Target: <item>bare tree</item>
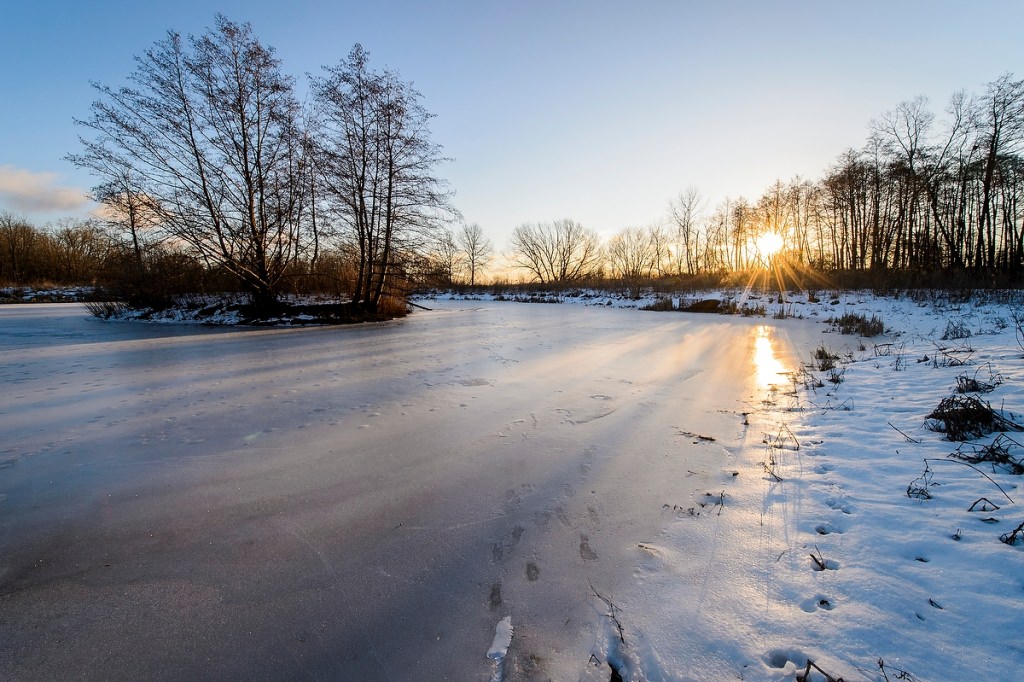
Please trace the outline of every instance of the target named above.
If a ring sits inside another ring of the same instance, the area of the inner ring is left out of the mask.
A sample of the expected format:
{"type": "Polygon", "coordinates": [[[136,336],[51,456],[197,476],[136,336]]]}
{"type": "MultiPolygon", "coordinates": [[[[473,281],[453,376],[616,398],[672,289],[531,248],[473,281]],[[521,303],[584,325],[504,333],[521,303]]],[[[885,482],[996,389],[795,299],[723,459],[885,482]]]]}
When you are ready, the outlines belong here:
{"type": "Polygon", "coordinates": [[[980,266],[994,267],[996,259],[996,228],[993,216],[993,196],[997,179],[997,170],[1003,157],[1017,151],[1024,140],[1024,80],[1013,80],[1010,73],[988,84],[986,93],[977,101],[978,145],[982,152],[983,168],[981,205],[975,263],[980,266]]]}
{"type": "Polygon", "coordinates": [[[80,284],[95,282],[99,274],[103,259],[110,250],[108,237],[96,222],[91,220],[79,221],[71,219],[62,219],[51,229],[57,277],[59,281],[80,284]]]}
{"type": "Polygon", "coordinates": [[[673,258],[672,239],[662,224],[656,224],[648,227],[647,232],[653,252],[654,258],[654,266],[652,275],[662,276],[670,273],[673,258]]]}
{"type": "Polygon", "coordinates": [[[664,242],[664,234],[658,226],[644,229],[632,227],[620,231],[609,240],[605,249],[606,259],[614,275],[629,289],[630,296],[639,297],[643,284],[652,279],[658,270],[662,257],[662,246],[664,242]]]}
{"type": "Polygon", "coordinates": [[[935,145],[933,152],[926,161],[923,172],[925,188],[931,213],[937,232],[943,240],[948,265],[958,269],[964,265],[963,245],[966,239],[965,224],[955,218],[966,212],[964,182],[966,170],[972,163],[976,148],[971,147],[972,112],[973,104],[963,90],[952,95],[946,108],[947,120],[943,143],[935,145]]]}
{"type": "Polygon", "coordinates": [[[131,261],[138,277],[144,275],[144,255],[149,245],[161,243],[158,213],[152,202],[136,185],[132,180],[132,170],[127,168],[118,173],[112,169],[108,176],[108,180],[94,189],[92,197],[105,207],[104,221],[114,234],[119,233],[129,240],[131,253],[131,261]]]}
{"type": "Polygon", "coordinates": [[[928,99],[921,95],[912,100],[901,102],[894,110],[887,112],[879,119],[873,122],[872,126],[883,138],[884,144],[891,154],[901,157],[912,173],[916,173],[921,157],[925,154],[929,131],[935,116],[928,108],[928,99]]]}
{"type": "Polygon", "coordinates": [[[673,269],[675,275],[694,274],[698,268],[699,217],[703,203],[699,190],[692,186],[682,192],[669,203],[669,217],[674,228],[673,269]]]}
{"type": "Polygon", "coordinates": [[[0,282],[18,284],[24,284],[41,275],[43,270],[39,267],[40,252],[43,248],[44,236],[24,219],[7,212],[0,212],[0,282]]]}
{"type": "Polygon", "coordinates": [[[633,227],[626,228],[615,235],[608,241],[606,248],[606,257],[614,275],[632,283],[642,279],[651,278],[655,270],[658,258],[657,245],[652,230],[648,230],[633,227]]]}
{"type": "Polygon", "coordinates": [[[527,270],[539,283],[570,282],[592,274],[599,268],[601,257],[600,241],[596,233],[569,219],[564,219],[548,224],[521,224],[514,229],[510,242],[510,259],[514,267],[527,270]]]}
{"type": "Polygon", "coordinates": [[[321,196],[330,204],[357,257],[358,275],[352,295],[354,305],[375,311],[393,274],[402,268],[402,257],[414,255],[429,243],[430,233],[438,228],[443,220],[456,215],[443,181],[435,176],[435,168],[445,160],[439,146],[430,141],[428,124],[431,116],[420,103],[421,94],[392,71],[371,72],[367,53],[358,43],[338,65],[325,68],[325,77],[312,79],[312,89],[317,99],[320,165],[324,189],[321,196]]]}
{"type": "Polygon", "coordinates": [[[449,229],[445,228],[439,231],[430,255],[432,260],[435,264],[435,270],[447,286],[458,283],[462,271],[465,265],[464,255],[457,242],[455,234],[449,229]]]}
{"type": "MultiPolygon", "coordinates": [[[[927,216],[920,198],[927,185],[922,165],[927,155],[931,154],[928,139],[935,115],[929,110],[927,98],[919,96],[913,100],[902,102],[893,110],[885,114],[872,124],[889,166],[886,170],[891,174],[891,179],[906,188],[896,197],[898,201],[897,219],[893,226],[895,233],[896,264],[904,267],[919,260],[922,241],[913,237],[919,232],[921,221],[927,216]]],[[[871,244],[880,244],[880,215],[872,214],[871,244]]],[[[885,266],[887,260],[875,249],[872,254],[871,267],[885,266]]]]}
{"type": "Polygon", "coordinates": [[[493,255],[493,245],[485,236],[481,227],[476,223],[464,224],[458,236],[458,241],[463,253],[469,273],[470,285],[475,285],[477,274],[486,268],[493,255]]]}
{"type": "Polygon", "coordinates": [[[282,74],[273,50],[257,41],[249,24],[236,24],[219,14],[212,29],[186,41],[174,31],[136,59],[137,67],[128,86],[117,89],[95,84],[102,98],[93,103],[91,118],[79,122],[93,137],[81,139],[85,152],[68,157],[78,166],[89,169],[102,180],[94,195],[105,201],[123,194],[116,189],[130,171],[130,194],[144,198],[164,231],[206,262],[217,264],[236,276],[261,306],[275,302],[281,278],[304,251],[303,218],[307,203],[307,165],[302,144],[299,107],[293,95],[292,79],[282,74]]]}

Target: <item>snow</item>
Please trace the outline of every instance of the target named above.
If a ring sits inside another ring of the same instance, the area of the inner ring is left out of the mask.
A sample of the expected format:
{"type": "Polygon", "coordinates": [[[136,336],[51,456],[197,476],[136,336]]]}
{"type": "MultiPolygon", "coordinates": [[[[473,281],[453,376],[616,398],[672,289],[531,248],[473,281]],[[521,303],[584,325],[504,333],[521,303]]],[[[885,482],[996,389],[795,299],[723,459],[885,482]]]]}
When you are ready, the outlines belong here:
{"type": "MultiPolygon", "coordinates": [[[[330,677],[344,679],[608,679],[613,669],[625,680],[793,680],[811,665],[810,679],[1024,679],[1024,648],[1018,636],[1024,586],[1024,545],[1000,542],[1022,522],[1020,476],[950,458],[1001,438],[994,432],[966,445],[947,440],[927,417],[965,374],[994,389],[979,396],[1012,421],[1024,422],[1024,353],[1017,338],[1014,295],[959,301],[938,295],[879,297],[859,291],[775,296],[723,291],[700,295],[764,304],[768,318],[618,310],[636,303],[587,291],[552,305],[430,299],[428,310],[398,322],[343,328],[237,329],[97,322],[76,305],[0,306],[0,379],[7,388],[0,407],[0,637],[0,678],[107,677],[330,677]],[[846,313],[880,316],[888,332],[871,340],[838,334],[826,320],[846,313]],[[839,356],[834,371],[806,369],[820,346],[839,356]]],[[[1013,456],[1024,458],[1024,433],[1003,440],[1013,456]]]]}
{"type": "Polygon", "coordinates": [[[498,622],[495,629],[495,633],[493,641],[487,652],[487,658],[491,659],[494,663],[494,671],[491,678],[492,682],[501,682],[504,678],[504,673],[503,664],[513,637],[513,629],[511,621],[511,616],[506,616],[498,622]]]}
{"type": "MultiPolygon", "coordinates": [[[[842,357],[842,382],[808,390],[800,377],[794,394],[784,380],[765,410],[751,415],[752,429],[764,435],[759,444],[748,438],[728,461],[740,475],[720,477],[725,503],[720,512],[679,516],[636,550],[636,581],[628,592],[617,596],[631,656],[625,680],[791,679],[804,672],[809,659],[834,678],[882,680],[881,659],[890,680],[905,670],[914,679],[1020,679],[1024,674],[1024,649],[1017,634],[1024,597],[1024,554],[998,539],[1021,522],[1019,478],[988,468],[992,481],[946,456],[962,447],[930,429],[926,417],[943,398],[954,394],[958,374],[1003,380],[985,399],[997,407],[1024,404],[1023,364],[1009,305],[883,299],[863,294],[841,295],[837,310],[881,317],[897,333],[875,341],[824,333],[823,343],[842,357]],[[931,500],[909,498],[906,487],[923,473],[929,459],[931,500]],[[969,366],[943,366],[949,352],[970,347],[969,366]],[[940,337],[951,324],[968,329],[969,338],[943,341],[940,337]],[[1001,506],[997,511],[967,511],[982,496],[1001,506]],[[767,473],[765,463],[771,461],[777,478],[767,473]]],[[[799,303],[807,315],[825,319],[828,310],[799,303]]],[[[621,655],[622,646],[608,636],[605,649],[621,655]]],[[[1024,456],[1020,438],[1012,446],[1017,458],[1024,456]]],[[[978,442],[992,443],[994,433],[978,442]]]]}
{"type": "Polygon", "coordinates": [[[495,629],[495,635],[491,645],[487,653],[487,657],[500,662],[505,656],[511,643],[513,633],[513,629],[510,616],[507,616],[499,621],[495,629]]]}
{"type": "Polygon", "coordinates": [[[0,287],[0,302],[7,303],[15,303],[43,301],[52,302],[74,302],[86,300],[93,294],[96,288],[89,286],[68,286],[64,287],[36,289],[28,287],[0,287]]]}

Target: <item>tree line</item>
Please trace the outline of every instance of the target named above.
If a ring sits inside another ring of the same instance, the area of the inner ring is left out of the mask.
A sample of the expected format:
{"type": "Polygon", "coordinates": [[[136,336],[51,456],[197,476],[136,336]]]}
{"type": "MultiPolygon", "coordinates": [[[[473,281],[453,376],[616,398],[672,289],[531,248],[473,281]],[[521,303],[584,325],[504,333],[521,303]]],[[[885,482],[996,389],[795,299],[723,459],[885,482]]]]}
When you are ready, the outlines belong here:
{"type": "MultiPolygon", "coordinates": [[[[710,212],[705,212],[699,190],[690,188],[671,201],[664,221],[645,229],[629,228],[612,237],[606,247],[606,263],[615,277],[685,275],[742,270],[771,264],[826,273],[865,272],[878,274],[940,272],[984,274],[1004,282],[1017,282],[1024,268],[1024,81],[1007,74],[986,85],[982,95],[953,94],[941,119],[934,114],[923,97],[904,102],[871,122],[869,138],[862,148],[843,151],[819,181],[798,178],[773,183],[757,200],[726,199],[710,212]],[[759,246],[759,238],[767,233],[778,237],[779,251],[767,256],[759,246]]],[[[514,237],[513,248],[518,257],[532,252],[528,239],[521,246],[514,237]]]]}
{"type": "Polygon", "coordinates": [[[0,283],[22,284],[37,283],[80,284],[93,282],[102,277],[104,265],[113,250],[109,235],[97,221],[89,220],[84,221],[64,220],[44,230],[10,213],[0,212],[0,283]]]}
{"type": "MultiPolygon", "coordinates": [[[[0,282],[102,283],[127,299],[161,300],[182,292],[243,290],[259,305],[272,306],[286,292],[325,292],[350,299],[352,307],[374,312],[387,298],[417,285],[477,284],[499,254],[478,224],[463,224],[437,169],[447,160],[430,136],[429,119],[420,94],[394,71],[371,69],[367,52],[358,43],[344,59],[309,78],[311,103],[298,104],[294,79],[283,72],[275,53],[256,38],[251,27],[219,16],[206,34],[185,38],[173,31],[139,57],[125,87],[94,84],[99,96],[82,125],[81,151],[67,158],[97,177],[92,195],[103,207],[95,220],[62,222],[43,231],[9,214],[0,214],[0,282]]],[[[833,276],[863,272],[881,280],[908,273],[966,273],[976,281],[1018,282],[1024,263],[1024,81],[1007,74],[986,85],[981,94],[955,93],[939,117],[922,97],[901,103],[872,122],[865,146],[843,151],[819,180],[776,181],[756,200],[726,199],[709,211],[699,189],[690,187],[671,200],[663,218],[648,226],[628,226],[606,240],[572,219],[518,225],[501,256],[524,279],[546,284],[610,278],[631,284],[663,278],[725,278],[731,273],[768,268],[833,276]]]]}

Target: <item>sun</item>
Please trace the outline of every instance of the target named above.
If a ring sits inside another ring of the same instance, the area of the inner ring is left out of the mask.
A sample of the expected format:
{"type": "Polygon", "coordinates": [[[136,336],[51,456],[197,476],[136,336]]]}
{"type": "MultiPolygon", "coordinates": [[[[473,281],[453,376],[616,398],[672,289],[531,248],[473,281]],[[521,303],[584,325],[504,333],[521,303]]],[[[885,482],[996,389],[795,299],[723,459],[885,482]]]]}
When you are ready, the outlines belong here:
{"type": "Polygon", "coordinates": [[[777,232],[764,232],[755,239],[755,246],[759,255],[765,259],[769,259],[781,250],[783,246],[783,238],[777,232]]]}

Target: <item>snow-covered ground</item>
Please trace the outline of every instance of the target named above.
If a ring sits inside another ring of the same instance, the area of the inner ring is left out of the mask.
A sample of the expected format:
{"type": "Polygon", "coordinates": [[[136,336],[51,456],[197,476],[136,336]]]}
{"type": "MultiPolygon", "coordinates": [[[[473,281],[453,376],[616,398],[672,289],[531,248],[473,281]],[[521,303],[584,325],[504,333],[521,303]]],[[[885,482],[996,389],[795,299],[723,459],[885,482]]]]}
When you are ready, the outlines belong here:
{"type": "Polygon", "coordinates": [[[37,289],[30,287],[0,287],[0,303],[56,302],[74,302],[87,300],[94,290],[92,286],[66,286],[64,287],[50,287],[37,289]]]}
{"type": "MultiPolygon", "coordinates": [[[[952,303],[940,297],[889,299],[862,294],[837,294],[811,306],[799,295],[791,310],[816,320],[849,313],[879,316],[891,331],[883,338],[861,339],[832,332],[822,337],[822,347],[839,356],[836,369],[783,378],[750,422],[762,442],[722,443],[724,460],[706,495],[674,503],[666,527],[636,547],[636,580],[629,591],[614,596],[620,630],[608,624],[602,656],[622,661],[624,680],[794,679],[813,662],[809,679],[882,680],[1024,680],[1024,644],[1020,637],[1024,599],[1024,535],[1012,546],[1000,541],[1024,523],[1022,480],[1003,467],[981,462],[972,469],[949,453],[972,454],[1001,437],[1011,458],[1024,463],[1024,438],[1019,434],[991,434],[968,443],[949,442],[926,417],[968,379],[994,389],[979,396],[1017,424],[1024,425],[1024,363],[1010,304],[952,303]]],[[[597,669],[588,679],[606,679],[597,669]]]]}
{"type": "MultiPolygon", "coordinates": [[[[614,296],[592,308],[483,301],[424,301],[432,309],[399,322],[348,328],[231,330],[97,322],[73,306],[0,306],[0,433],[0,678],[305,676],[324,679],[589,680],[654,680],[795,679],[813,661],[810,679],[1018,679],[1024,677],[1024,648],[1018,635],[1024,594],[1024,545],[999,542],[1023,521],[1021,478],[983,464],[971,468],[946,456],[974,451],[928,429],[927,416],[964,376],[995,387],[981,396],[1013,421],[1024,408],[1024,366],[1010,304],[818,293],[820,301],[714,292],[766,307],[767,318],[617,310],[614,296]],[[846,313],[877,314],[891,331],[871,340],[838,334],[824,320],[846,313]],[[822,346],[840,357],[834,370],[803,372],[822,346]]],[[[1024,435],[1009,434],[1009,455],[1024,459],[1024,435]]],[[[590,294],[561,300],[594,304],[590,294]]]]}

